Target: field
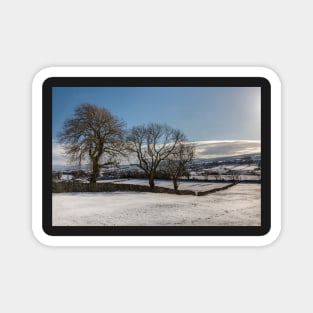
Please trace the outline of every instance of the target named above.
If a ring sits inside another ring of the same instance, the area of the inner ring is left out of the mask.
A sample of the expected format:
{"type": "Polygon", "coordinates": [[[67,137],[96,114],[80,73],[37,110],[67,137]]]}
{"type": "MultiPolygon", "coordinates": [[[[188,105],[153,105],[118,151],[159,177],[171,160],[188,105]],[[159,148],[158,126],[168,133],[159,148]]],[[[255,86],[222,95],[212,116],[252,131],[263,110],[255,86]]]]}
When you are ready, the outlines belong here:
{"type": "MultiPolygon", "coordinates": [[[[162,226],[237,226],[260,226],[261,217],[260,198],[260,185],[256,184],[240,183],[225,190],[204,196],[194,196],[176,195],[155,193],[127,192],[76,193],[63,193],[53,194],[53,226],[162,226]]],[[[194,186],[195,190],[201,188],[210,188],[210,186],[194,186]]],[[[184,189],[183,184],[179,189],[184,189]]]]}
{"type": "MultiPolygon", "coordinates": [[[[228,182],[222,183],[201,182],[197,181],[180,181],[179,184],[179,190],[189,190],[198,192],[199,191],[206,191],[227,186],[232,184],[228,182]]],[[[148,181],[147,179],[117,179],[112,180],[101,180],[97,182],[100,183],[104,183],[108,182],[118,184],[125,184],[140,185],[149,186],[148,181]]],[[[155,181],[155,185],[159,187],[163,187],[173,189],[173,184],[171,180],[164,180],[156,179],[155,181]]]]}

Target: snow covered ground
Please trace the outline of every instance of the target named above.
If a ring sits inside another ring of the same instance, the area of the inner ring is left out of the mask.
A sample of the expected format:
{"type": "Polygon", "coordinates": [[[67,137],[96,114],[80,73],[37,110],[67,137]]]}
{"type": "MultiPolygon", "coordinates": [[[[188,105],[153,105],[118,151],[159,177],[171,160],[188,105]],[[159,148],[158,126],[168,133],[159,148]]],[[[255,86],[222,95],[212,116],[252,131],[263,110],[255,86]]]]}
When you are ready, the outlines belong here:
{"type": "MultiPolygon", "coordinates": [[[[207,182],[187,181],[183,181],[179,182],[179,190],[203,191],[206,191],[218,188],[224,187],[231,184],[232,183],[213,183],[207,182]]],[[[108,182],[118,184],[127,184],[140,185],[149,186],[148,180],[146,179],[119,179],[115,180],[106,180],[98,181],[98,183],[104,183],[108,182]]],[[[173,189],[173,182],[170,180],[166,180],[156,179],[155,181],[155,185],[161,187],[163,187],[173,189]]]]}
{"type": "Polygon", "coordinates": [[[189,196],[154,193],[128,192],[79,193],[61,193],[53,194],[53,226],[60,226],[171,226],[259,226],[261,221],[260,194],[260,184],[249,184],[241,183],[225,190],[204,196],[189,196]]]}

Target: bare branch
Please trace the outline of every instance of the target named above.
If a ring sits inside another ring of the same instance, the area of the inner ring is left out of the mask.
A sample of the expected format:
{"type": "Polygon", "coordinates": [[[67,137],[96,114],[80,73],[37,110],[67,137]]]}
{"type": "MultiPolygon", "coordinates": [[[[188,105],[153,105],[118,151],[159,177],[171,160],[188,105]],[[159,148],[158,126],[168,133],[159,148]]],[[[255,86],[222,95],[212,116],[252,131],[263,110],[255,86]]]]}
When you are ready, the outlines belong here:
{"type": "Polygon", "coordinates": [[[113,115],[106,108],[101,108],[95,105],[86,103],[80,105],[75,108],[73,116],[65,121],[62,131],[58,135],[59,140],[63,145],[66,153],[72,162],[77,162],[80,164],[85,157],[90,160],[93,165],[93,174],[91,182],[96,182],[96,179],[99,174],[100,161],[104,157],[113,157],[122,152],[125,147],[124,142],[124,129],[125,125],[124,121],[113,115]]]}
{"type": "Polygon", "coordinates": [[[171,155],[178,144],[186,139],[185,135],[179,130],[173,128],[165,124],[149,123],[151,124],[138,126],[131,129],[127,138],[128,146],[128,150],[136,153],[139,162],[138,166],[144,170],[149,179],[150,188],[154,188],[154,179],[157,169],[161,162],[167,159],[171,155]]]}

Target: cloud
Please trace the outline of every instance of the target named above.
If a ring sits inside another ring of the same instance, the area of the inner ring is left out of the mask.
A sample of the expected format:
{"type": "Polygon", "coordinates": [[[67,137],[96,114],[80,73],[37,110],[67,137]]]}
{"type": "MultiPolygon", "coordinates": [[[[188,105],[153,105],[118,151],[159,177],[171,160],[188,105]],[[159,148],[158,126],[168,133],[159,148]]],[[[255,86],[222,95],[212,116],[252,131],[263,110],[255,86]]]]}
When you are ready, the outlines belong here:
{"type": "Polygon", "coordinates": [[[52,144],[52,164],[53,166],[58,165],[64,165],[68,162],[63,154],[64,151],[63,150],[61,144],[60,144],[57,142],[53,141],[52,144]]]}
{"type": "Polygon", "coordinates": [[[52,141],[52,167],[55,169],[61,168],[67,166],[72,166],[76,164],[71,163],[67,157],[66,156],[63,148],[61,144],[55,141],[52,141]]]}
{"type": "Polygon", "coordinates": [[[195,142],[196,152],[196,158],[212,158],[241,155],[245,154],[260,153],[261,149],[260,141],[249,141],[242,140],[238,141],[209,141],[195,142]]]}

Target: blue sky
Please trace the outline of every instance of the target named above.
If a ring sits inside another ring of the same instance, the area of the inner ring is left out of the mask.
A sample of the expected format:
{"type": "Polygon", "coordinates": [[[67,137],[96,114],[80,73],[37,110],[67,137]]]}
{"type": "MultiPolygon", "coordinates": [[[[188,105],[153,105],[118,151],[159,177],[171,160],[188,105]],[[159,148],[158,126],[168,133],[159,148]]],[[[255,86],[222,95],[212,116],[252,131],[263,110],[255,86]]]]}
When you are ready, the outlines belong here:
{"type": "Polygon", "coordinates": [[[259,87],[54,87],[52,100],[53,126],[53,140],[57,140],[57,134],[61,129],[65,120],[72,116],[75,106],[84,103],[91,103],[107,109],[113,114],[122,118],[126,123],[128,129],[136,125],[145,124],[150,122],[165,123],[182,130],[187,136],[190,141],[215,140],[260,140],[260,133],[261,91],[259,87]]]}

